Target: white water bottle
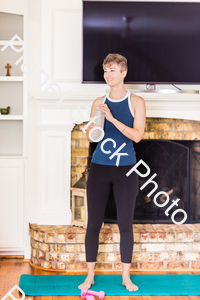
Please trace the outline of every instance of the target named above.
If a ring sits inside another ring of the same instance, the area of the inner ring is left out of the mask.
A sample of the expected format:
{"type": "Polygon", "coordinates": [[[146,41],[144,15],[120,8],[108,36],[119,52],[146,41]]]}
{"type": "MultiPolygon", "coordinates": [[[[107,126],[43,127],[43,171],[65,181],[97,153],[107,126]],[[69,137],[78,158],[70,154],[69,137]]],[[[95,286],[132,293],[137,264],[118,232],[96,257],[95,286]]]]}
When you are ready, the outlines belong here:
{"type": "Polygon", "coordinates": [[[93,121],[95,121],[94,126],[93,128],[97,127],[91,134],[92,139],[97,140],[102,136],[101,140],[104,136],[104,131],[103,131],[105,119],[105,115],[103,111],[102,111],[97,107],[95,111],[95,115],[94,116],[98,117],[93,121]],[[100,129],[101,127],[102,129],[102,130],[100,129]]]}

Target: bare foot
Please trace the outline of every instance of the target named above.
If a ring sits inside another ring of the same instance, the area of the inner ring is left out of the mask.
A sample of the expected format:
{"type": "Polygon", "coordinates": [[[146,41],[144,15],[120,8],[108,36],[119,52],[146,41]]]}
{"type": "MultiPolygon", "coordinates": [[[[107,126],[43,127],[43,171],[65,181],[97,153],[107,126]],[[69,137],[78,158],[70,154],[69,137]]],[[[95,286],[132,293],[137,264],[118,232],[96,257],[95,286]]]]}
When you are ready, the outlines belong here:
{"type": "Polygon", "coordinates": [[[139,289],[135,284],[133,284],[131,280],[129,279],[131,278],[125,278],[127,279],[123,279],[122,285],[125,285],[127,290],[131,291],[135,291],[139,289]]]}
{"type": "Polygon", "coordinates": [[[79,284],[78,288],[81,289],[84,287],[88,288],[89,289],[90,288],[93,283],[94,285],[94,276],[87,276],[87,277],[84,282],[80,285],[79,284]]]}

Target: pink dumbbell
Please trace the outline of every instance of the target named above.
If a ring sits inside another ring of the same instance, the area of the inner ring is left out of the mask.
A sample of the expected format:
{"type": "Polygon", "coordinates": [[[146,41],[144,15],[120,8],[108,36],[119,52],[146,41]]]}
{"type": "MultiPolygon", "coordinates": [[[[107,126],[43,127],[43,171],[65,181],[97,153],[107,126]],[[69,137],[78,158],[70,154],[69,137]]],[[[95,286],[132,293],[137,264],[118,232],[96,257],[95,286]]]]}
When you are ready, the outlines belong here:
{"type": "Polygon", "coordinates": [[[86,295],[91,295],[96,296],[100,299],[103,299],[105,295],[105,292],[102,291],[98,292],[90,290],[87,289],[89,288],[83,287],[81,291],[81,296],[84,298],[86,298],[86,295]]]}

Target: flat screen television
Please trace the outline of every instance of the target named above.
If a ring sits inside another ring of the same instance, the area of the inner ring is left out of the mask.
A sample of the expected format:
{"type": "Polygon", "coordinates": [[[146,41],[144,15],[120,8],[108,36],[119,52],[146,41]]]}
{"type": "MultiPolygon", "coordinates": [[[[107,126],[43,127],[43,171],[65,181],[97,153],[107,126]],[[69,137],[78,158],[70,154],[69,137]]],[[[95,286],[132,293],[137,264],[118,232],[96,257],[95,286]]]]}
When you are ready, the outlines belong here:
{"type": "Polygon", "coordinates": [[[125,83],[131,83],[140,84],[144,83],[157,84],[200,84],[200,3],[194,2],[164,2],[106,1],[91,1],[83,0],[83,34],[82,83],[104,83],[102,63],[108,53],[118,53],[125,56],[128,61],[128,73],[125,79],[125,83]]]}

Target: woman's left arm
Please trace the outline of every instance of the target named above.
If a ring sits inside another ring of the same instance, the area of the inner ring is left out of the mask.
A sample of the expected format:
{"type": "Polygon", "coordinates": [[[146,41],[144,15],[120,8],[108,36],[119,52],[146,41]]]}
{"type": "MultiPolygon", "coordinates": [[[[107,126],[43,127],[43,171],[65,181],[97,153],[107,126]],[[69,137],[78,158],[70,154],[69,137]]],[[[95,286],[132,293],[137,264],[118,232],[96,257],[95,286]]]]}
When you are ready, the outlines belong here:
{"type": "Polygon", "coordinates": [[[101,108],[103,112],[104,111],[106,119],[109,121],[120,131],[128,138],[132,140],[137,143],[141,140],[144,133],[146,120],[146,109],[145,102],[143,98],[135,95],[135,98],[133,102],[133,98],[131,102],[132,109],[134,113],[134,119],[133,128],[127,126],[113,117],[110,111],[110,110],[106,104],[102,104],[98,107],[101,108]]]}

